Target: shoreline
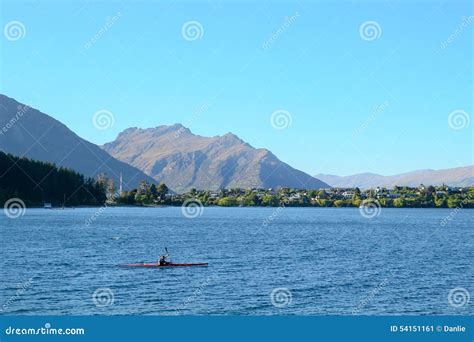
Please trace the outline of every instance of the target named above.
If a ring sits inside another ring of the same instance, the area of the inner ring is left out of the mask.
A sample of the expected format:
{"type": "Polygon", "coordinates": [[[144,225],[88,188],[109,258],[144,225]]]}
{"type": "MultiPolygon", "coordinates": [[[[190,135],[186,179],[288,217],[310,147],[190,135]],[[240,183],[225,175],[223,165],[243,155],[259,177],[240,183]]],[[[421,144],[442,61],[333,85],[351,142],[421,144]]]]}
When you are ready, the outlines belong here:
{"type": "MultiPolygon", "coordinates": [[[[152,209],[163,208],[181,208],[187,206],[179,205],[112,205],[109,204],[105,205],[88,205],[72,207],[65,207],[63,208],[59,207],[45,208],[42,206],[26,206],[27,209],[36,209],[55,210],[53,211],[62,210],[86,209],[88,208],[101,208],[105,207],[109,208],[148,208],[152,209]]],[[[207,208],[239,208],[243,209],[254,208],[280,208],[289,209],[293,208],[316,209],[345,209],[350,208],[350,209],[373,208],[370,206],[359,207],[353,206],[343,206],[339,207],[335,206],[265,206],[230,206],[208,205],[203,205],[200,207],[207,208]]],[[[394,207],[380,206],[377,208],[390,209],[452,209],[450,210],[459,209],[474,209],[470,207],[459,207],[461,206],[453,207],[412,207],[408,206],[404,207],[394,207]]]]}

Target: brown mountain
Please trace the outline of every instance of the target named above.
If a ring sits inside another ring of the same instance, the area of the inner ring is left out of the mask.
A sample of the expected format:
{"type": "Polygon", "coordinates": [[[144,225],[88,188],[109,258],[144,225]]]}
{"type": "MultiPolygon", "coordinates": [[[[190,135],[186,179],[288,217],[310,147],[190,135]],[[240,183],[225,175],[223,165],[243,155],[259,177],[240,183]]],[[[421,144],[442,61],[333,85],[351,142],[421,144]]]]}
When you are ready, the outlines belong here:
{"type": "Polygon", "coordinates": [[[114,157],[139,169],[152,177],[157,181],[166,183],[170,188],[176,191],[184,191],[191,188],[202,189],[239,188],[271,188],[286,187],[316,189],[329,187],[327,184],[287,165],[266,149],[256,149],[230,133],[223,136],[205,137],[192,134],[190,130],[179,124],[171,126],[162,126],[146,129],[130,128],[120,133],[115,141],[105,144],[102,148],[114,157]]]}
{"type": "Polygon", "coordinates": [[[338,187],[347,188],[351,187],[368,188],[383,187],[392,188],[395,186],[408,186],[415,187],[421,184],[428,185],[445,185],[457,187],[470,186],[474,186],[474,166],[467,166],[454,168],[438,170],[419,170],[401,174],[389,176],[385,176],[369,173],[358,174],[344,177],[339,176],[319,174],[315,176],[323,180],[333,187],[338,187]]]}
{"type": "Polygon", "coordinates": [[[123,174],[124,189],[136,187],[141,180],[154,181],[139,170],[114,158],[97,146],[81,138],[60,122],[49,116],[4,95],[0,95],[0,150],[18,156],[55,163],[59,167],[64,167],[73,169],[88,177],[94,177],[101,173],[106,173],[108,177],[118,181],[119,175],[123,174]]]}

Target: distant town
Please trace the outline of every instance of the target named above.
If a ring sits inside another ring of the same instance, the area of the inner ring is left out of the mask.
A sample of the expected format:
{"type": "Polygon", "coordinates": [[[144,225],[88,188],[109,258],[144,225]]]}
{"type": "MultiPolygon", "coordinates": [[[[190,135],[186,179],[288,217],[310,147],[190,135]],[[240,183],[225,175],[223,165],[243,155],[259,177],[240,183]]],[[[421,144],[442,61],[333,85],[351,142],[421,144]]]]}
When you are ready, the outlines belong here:
{"type": "Polygon", "coordinates": [[[271,189],[242,189],[198,190],[194,189],[182,194],[171,193],[165,184],[156,185],[141,181],[139,188],[131,191],[117,191],[109,186],[107,198],[109,204],[150,206],[157,205],[181,205],[190,199],[194,199],[204,206],[243,207],[261,206],[274,207],[282,206],[297,207],[358,207],[370,202],[375,202],[382,207],[444,208],[474,208],[474,187],[455,188],[447,186],[438,186],[400,187],[396,186],[392,189],[382,188],[363,190],[356,188],[335,188],[315,190],[293,189],[289,188],[271,189]]]}

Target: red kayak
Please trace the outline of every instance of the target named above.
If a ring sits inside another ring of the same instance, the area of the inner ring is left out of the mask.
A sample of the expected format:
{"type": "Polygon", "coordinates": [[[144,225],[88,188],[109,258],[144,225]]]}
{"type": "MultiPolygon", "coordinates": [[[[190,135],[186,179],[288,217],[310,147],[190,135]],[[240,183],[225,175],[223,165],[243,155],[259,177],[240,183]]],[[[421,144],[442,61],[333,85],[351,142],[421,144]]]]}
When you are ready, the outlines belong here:
{"type": "Polygon", "coordinates": [[[189,263],[185,264],[171,263],[163,265],[159,265],[158,263],[142,263],[140,264],[130,264],[120,265],[123,267],[141,267],[148,268],[159,267],[157,268],[166,267],[180,267],[199,266],[208,266],[208,263],[189,263]]]}

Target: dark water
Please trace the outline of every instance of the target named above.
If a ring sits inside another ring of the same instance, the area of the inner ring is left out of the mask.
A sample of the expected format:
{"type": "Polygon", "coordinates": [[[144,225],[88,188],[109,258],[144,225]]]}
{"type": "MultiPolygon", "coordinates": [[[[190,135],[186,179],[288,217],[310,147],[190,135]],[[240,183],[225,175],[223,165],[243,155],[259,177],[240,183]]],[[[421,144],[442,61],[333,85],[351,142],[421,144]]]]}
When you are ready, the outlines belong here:
{"type": "Polygon", "coordinates": [[[474,295],[474,232],[473,228],[474,210],[426,209],[382,209],[380,215],[371,219],[363,217],[357,208],[285,208],[204,208],[202,216],[190,219],[183,216],[180,208],[107,208],[88,226],[84,222],[97,212],[98,208],[57,210],[28,209],[23,217],[12,219],[0,215],[0,311],[4,314],[152,314],[156,315],[189,314],[283,315],[288,314],[312,315],[317,314],[474,314],[473,299],[466,303],[470,294],[474,295]],[[127,269],[116,266],[125,263],[155,261],[164,246],[168,246],[174,262],[209,262],[209,267],[161,269],[127,269]],[[449,215],[453,217],[443,226],[439,223],[449,215]],[[270,294],[279,287],[274,300],[273,306],[270,294]],[[92,294],[97,290],[95,301],[92,294]]]}

